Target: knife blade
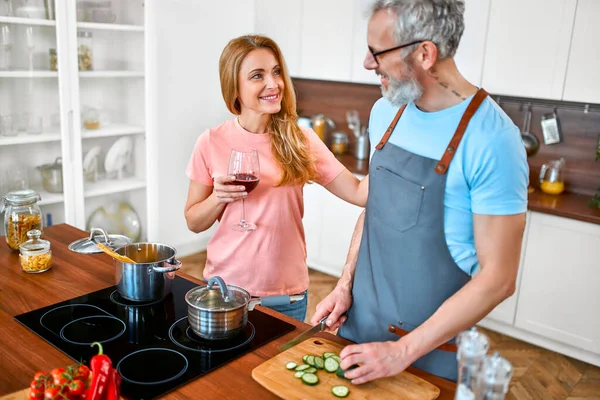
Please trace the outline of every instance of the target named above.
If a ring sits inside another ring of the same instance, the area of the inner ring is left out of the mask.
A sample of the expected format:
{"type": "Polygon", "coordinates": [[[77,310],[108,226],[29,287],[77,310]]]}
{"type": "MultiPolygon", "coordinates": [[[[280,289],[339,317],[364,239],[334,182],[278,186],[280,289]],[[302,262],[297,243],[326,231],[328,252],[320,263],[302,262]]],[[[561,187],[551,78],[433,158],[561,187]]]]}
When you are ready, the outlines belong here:
{"type": "Polygon", "coordinates": [[[278,348],[280,351],[284,351],[296,345],[313,336],[317,333],[323,331],[326,327],[326,321],[329,315],[324,316],[316,325],[308,330],[297,336],[293,339],[278,348]]]}

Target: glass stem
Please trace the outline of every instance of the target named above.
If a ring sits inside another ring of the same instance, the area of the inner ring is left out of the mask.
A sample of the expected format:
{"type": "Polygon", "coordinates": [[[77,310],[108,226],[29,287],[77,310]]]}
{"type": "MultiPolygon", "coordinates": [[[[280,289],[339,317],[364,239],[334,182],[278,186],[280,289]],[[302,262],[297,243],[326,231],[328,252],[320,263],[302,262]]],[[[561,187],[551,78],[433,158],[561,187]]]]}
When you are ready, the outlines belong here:
{"type": "Polygon", "coordinates": [[[242,218],[240,222],[240,226],[244,226],[246,225],[245,216],[245,203],[243,197],[242,200],[242,218]]]}

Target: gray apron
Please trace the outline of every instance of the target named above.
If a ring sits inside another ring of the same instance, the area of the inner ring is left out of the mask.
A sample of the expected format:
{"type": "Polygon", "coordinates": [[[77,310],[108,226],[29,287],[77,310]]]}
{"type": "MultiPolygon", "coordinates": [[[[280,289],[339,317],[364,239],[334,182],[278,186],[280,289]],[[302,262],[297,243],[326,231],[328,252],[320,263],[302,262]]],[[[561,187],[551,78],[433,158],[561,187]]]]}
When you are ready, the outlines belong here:
{"type": "MultiPolygon", "coordinates": [[[[487,95],[483,89],[479,89],[464,113],[455,133],[440,161],[412,153],[392,144],[385,146],[406,106],[401,107],[377,147],[370,164],[369,179],[369,191],[362,238],[359,251],[352,292],[353,304],[349,311],[347,320],[338,332],[340,336],[359,343],[398,340],[398,335],[388,332],[388,325],[393,324],[409,333],[433,315],[440,306],[470,280],[470,276],[458,267],[448,249],[444,229],[444,198],[448,168],[470,120],[487,95]]],[[[455,381],[457,377],[456,353],[436,349],[417,360],[413,366],[444,378],[455,381]]]]}

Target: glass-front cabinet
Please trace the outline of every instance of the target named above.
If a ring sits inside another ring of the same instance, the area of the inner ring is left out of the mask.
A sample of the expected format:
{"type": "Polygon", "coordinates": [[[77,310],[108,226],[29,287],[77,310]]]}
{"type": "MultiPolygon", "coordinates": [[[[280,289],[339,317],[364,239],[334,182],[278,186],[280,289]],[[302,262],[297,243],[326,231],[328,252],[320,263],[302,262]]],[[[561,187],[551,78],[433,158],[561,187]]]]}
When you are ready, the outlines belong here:
{"type": "Polygon", "coordinates": [[[146,89],[145,10],[142,0],[0,0],[0,196],[17,189],[33,189],[41,195],[40,205],[45,226],[66,222],[87,231],[91,226],[104,227],[108,232],[125,234],[134,240],[145,239],[148,231],[146,165],[147,161],[145,93],[146,89]]]}

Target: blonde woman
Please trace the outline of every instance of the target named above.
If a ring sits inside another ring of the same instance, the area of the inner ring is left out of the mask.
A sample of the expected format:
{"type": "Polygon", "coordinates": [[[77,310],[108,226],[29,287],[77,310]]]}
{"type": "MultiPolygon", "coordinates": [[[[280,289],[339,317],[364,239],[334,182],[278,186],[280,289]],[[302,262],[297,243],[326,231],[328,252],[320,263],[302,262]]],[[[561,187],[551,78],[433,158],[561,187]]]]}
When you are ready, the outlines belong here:
{"type": "MultiPolygon", "coordinates": [[[[299,127],[297,121],[295,93],[281,51],[275,42],[266,37],[253,35],[235,38],[228,43],[221,55],[219,65],[221,89],[226,106],[235,117],[207,130],[198,138],[186,171],[190,181],[185,216],[189,230],[200,233],[211,227],[217,219],[220,223],[208,245],[204,278],[219,275],[228,283],[243,287],[253,296],[265,296],[306,293],[309,282],[306,261],[306,250],[303,224],[303,186],[309,182],[318,183],[338,197],[356,205],[365,206],[368,181],[361,182],[340,163],[312,130],[299,127]],[[235,177],[227,176],[230,153],[233,148],[252,148],[257,150],[260,162],[260,181],[250,195],[244,191],[244,186],[231,185],[235,177]],[[245,214],[247,219],[256,223],[257,229],[251,232],[237,232],[230,228],[240,220],[242,202],[245,198],[245,214]]],[[[305,320],[306,296],[303,301],[272,308],[298,320],[305,320]]]]}

